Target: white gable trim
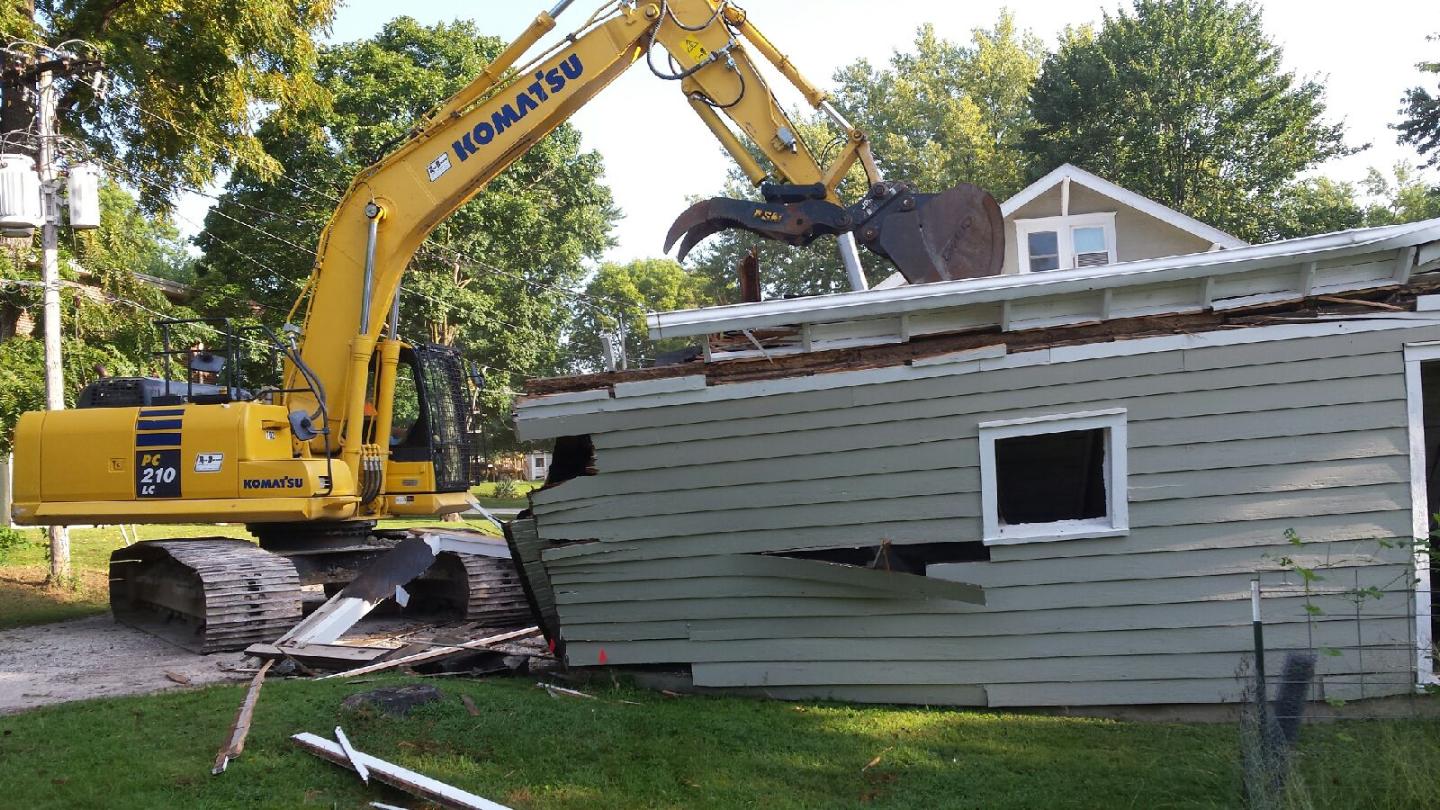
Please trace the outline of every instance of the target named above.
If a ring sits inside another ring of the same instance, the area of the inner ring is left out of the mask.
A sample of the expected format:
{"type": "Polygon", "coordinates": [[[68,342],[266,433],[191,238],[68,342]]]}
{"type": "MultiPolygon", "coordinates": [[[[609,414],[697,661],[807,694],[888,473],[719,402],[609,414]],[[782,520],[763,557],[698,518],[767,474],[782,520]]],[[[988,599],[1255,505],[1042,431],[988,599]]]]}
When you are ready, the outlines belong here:
{"type": "Polygon", "coordinates": [[[1246,246],[1246,242],[1166,206],[1066,162],[1007,200],[1000,206],[1002,215],[1008,218],[1017,210],[1058,184],[1068,181],[1077,183],[1184,231],[1224,248],[1236,248],[1246,246]]]}

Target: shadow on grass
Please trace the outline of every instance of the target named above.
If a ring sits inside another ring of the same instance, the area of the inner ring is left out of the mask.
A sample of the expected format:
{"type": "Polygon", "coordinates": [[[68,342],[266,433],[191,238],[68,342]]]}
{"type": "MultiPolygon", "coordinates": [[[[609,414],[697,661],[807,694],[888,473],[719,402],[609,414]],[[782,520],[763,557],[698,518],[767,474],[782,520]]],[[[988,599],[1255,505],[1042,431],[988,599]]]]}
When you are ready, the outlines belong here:
{"type": "Polygon", "coordinates": [[[815,808],[1187,806],[1232,806],[1235,788],[1231,752],[1234,735],[1224,726],[1170,726],[940,710],[808,704],[719,697],[672,698],[625,688],[598,691],[599,700],[552,699],[527,680],[443,680],[445,699],[401,719],[339,714],[343,696],[403,677],[361,683],[288,681],[266,685],[245,754],[223,776],[211,777],[207,768],[240,700],[241,688],[225,687],[53,707],[0,719],[0,752],[15,806],[114,807],[352,807],[373,799],[404,804],[404,797],[361,785],[353,775],[295,749],[287,736],[303,730],[327,735],[340,722],[358,748],[517,808],[815,808]],[[472,718],[458,699],[469,694],[482,713],[472,718]]]}
{"type": "Polygon", "coordinates": [[[48,571],[44,566],[0,566],[0,630],[61,621],[101,613],[108,609],[107,576],[99,571],[77,570],[72,585],[53,586],[46,584],[48,571]]]}

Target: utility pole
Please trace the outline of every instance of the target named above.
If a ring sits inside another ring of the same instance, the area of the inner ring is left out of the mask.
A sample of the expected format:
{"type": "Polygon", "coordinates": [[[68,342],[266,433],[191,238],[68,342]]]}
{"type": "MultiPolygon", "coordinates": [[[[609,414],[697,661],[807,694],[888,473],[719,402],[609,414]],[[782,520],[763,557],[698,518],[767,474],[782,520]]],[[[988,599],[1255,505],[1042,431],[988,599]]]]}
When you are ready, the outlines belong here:
{"type": "MultiPolygon", "coordinates": [[[[55,165],[55,142],[57,131],[55,119],[56,95],[52,70],[41,70],[38,79],[38,110],[39,138],[37,167],[41,183],[43,221],[41,233],[42,263],[45,383],[47,411],[65,409],[61,338],[60,282],[58,254],[59,242],[58,230],[59,224],[58,175],[55,165]]],[[[56,525],[49,527],[50,566],[49,579],[52,584],[62,584],[69,580],[71,569],[68,527],[56,525]]]]}

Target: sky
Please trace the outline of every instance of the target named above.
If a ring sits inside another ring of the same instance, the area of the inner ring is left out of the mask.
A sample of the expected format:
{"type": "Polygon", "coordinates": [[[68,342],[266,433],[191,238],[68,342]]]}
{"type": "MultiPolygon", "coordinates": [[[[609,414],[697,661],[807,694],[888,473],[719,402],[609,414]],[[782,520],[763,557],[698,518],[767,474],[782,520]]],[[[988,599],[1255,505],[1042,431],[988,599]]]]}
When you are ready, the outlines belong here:
{"type": "MultiPolygon", "coordinates": [[[[1359,181],[1369,166],[1388,167],[1398,161],[1422,162],[1411,148],[1396,145],[1393,129],[1403,89],[1422,84],[1433,86],[1435,76],[1419,73],[1414,64],[1440,56],[1440,43],[1426,43],[1425,34],[1440,32],[1440,5],[1432,0],[1371,0],[1361,6],[1312,0],[1273,0],[1263,4],[1265,29],[1283,49],[1287,69],[1324,83],[1331,118],[1345,121],[1350,145],[1371,144],[1365,152],[1326,164],[1319,172],[1338,180],[1359,181]]],[[[571,119],[582,134],[584,146],[603,155],[607,182],[624,214],[605,259],[619,261],[661,255],[663,237],[674,217],[687,207],[687,198],[718,193],[731,163],[688,106],[675,83],[658,80],[639,63],[571,119]]],[[[825,87],[836,69],[862,56],[879,65],[897,50],[907,49],[919,25],[930,21],[941,37],[966,42],[973,28],[991,26],[1003,6],[1013,9],[1021,27],[1030,29],[1053,48],[1063,28],[1101,20],[1102,9],[1117,9],[1115,0],[1099,3],[1070,0],[1012,0],[1008,3],[931,0],[741,0],[754,23],[813,81],[825,87]]],[[[425,23],[471,18],[482,32],[510,40],[554,0],[431,0],[406,6],[380,0],[348,0],[339,10],[329,40],[335,43],[367,38],[402,11],[425,23]]],[[[561,16],[554,37],[581,25],[600,0],[578,0],[561,16]]],[[[203,220],[203,197],[183,202],[181,227],[203,220]]],[[[782,78],[767,77],[786,107],[803,104],[798,94],[781,92],[782,78]]]]}

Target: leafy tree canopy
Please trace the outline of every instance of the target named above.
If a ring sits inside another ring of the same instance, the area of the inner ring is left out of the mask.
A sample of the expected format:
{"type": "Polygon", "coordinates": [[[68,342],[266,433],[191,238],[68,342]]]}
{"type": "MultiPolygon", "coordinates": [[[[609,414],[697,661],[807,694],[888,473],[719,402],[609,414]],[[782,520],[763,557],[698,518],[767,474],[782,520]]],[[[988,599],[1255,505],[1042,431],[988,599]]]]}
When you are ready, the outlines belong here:
{"type": "MultiPolygon", "coordinates": [[[[1402,98],[1401,114],[1403,118],[1397,128],[1400,133],[1398,139],[1399,143],[1412,145],[1423,155],[1430,155],[1426,165],[1440,165],[1440,89],[1434,95],[1425,87],[1416,87],[1408,89],[1402,98]]],[[[1440,61],[1421,62],[1416,67],[1424,72],[1440,75],[1440,61]]],[[[1440,33],[1427,38],[1433,42],[1440,42],[1440,33]]]]}
{"type": "Polygon", "coordinates": [[[683,348],[690,341],[684,340],[649,341],[645,315],[649,312],[694,308],[710,303],[700,277],[686,272],[679,264],[668,258],[637,260],[622,264],[605,263],[587,285],[586,295],[588,299],[604,302],[604,306],[583,306],[577,312],[569,337],[573,370],[578,372],[595,371],[603,369],[602,335],[622,330],[625,336],[625,353],[631,367],[638,366],[642,360],[654,360],[656,354],[683,348]]]}
{"type": "Polygon", "coordinates": [[[1106,14],[1099,30],[1067,30],[1058,52],[1046,60],[1030,96],[1035,126],[1025,137],[1034,177],[1068,161],[1249,241],[1264,241],[1280,234],[1279,200],[1298,174],[1333,157],[1354,152],[1343,144],[1341,124],[1326,122],[1323,86],[1313,80],[1298,78],[1281,67],[1281,51],[1265,33],[1259,8],[1246,0],[1136,0],[1132,9],[1106,14]]]}
{"type": "Polygon", "coordinates": [[[913,182],[925,191],[938,191],[965,181],[980,186],[1002,200],[1019,190],[1025,182],[1025,156],[1020,148],[1022,136],[1032,123],[1027,97],[1046,53],[1043,44],[1033,33],[1019,28],[1012,13],[1003,9],[993,28],[973,29],[969,44],[942,39],[928,23],[918,30],[911,51],[893,53],[888,67],[878,69],[862,58],[836,72],[835,104],[871,136],[877,159],[889,176],[913,182]]]}
{"type": "MultiPolygon", "coordinates": [[[[142,200],[148,208],[163,208],[177,185],[203,186],[225,168],[240,165],[274,167],[253,131],[257,112],[278,105],[294,109],[324,101],[311,75],[316,55],[315,37],[332,22],[336,0],[184,0],[23,0],[0,5],[0,31],[8,40],[40,41],[51,46],[79,38],[95,45],[112,81],[111,92],[99,97],[86,78],[66,83],[58,117],[63,127],[103,157],[121,160],[127,167],[156,180],[143,188],[142,200]]],[[[28,101],[18,95],[7,99],[0,127],[7,131],[27,128],[32,114],[28,101]]]]}
{"type": "MultiPolygon", "coordinates": [[[[393,148],[425,112],[466,85],[504,46],[499,39],[481,35],[469,21],[425,26],[406,16],[389,22],[376,37],[323,50],[316,79],[333,100],[330,106],[278,110],[260,126],[258,138],[284,169],[282,176],[268,176],[243,166],[235,172],[197,241],[204,254],[198,271],[205,302],[218,310],[247,313],[256,305],[273,324],[284,318],[314,262],[313,248],[337,198],[357,172],[393,148]]],[[[566,366],[559,340],[571,317],[572,289],[582,284],[585,260],[597,258],[609,242],[608,232],[617,214],[610,192],[601,182],[603,167],[598,153],[581,151],[579,132],[563,125],[543,140],[440,226],[411,263],[402,294],[402,336],[460,346],[471,360],[489,369],[484,404],[493,421],[492,441],[508,442],[509,393],[527,376],[557,373],[566,366]]]]}
{"type": "MultiPolygon", "coordinates": [[[[993,28],[975,28],[967,44],[940,38],[929,24],[918,29],[911,50],[894,52],[887,66],[879,67],[862,58],[836,71],[833,103],[870,137],[877,161],[888,178],[910,181],[923,191],[940,191],[962,182],[977,184],[1002,200],[1020,189],[1025,179],[1026,158],[1021,149],[1022,134],[1030,125],[1028,94],[1045,53],[1043,43],[1030,32],[1020,29],[1010,11],[1002,11],[993,28]]],[[[738,301],[737,263],[753,247],[758,247],[762,286],[767,297],[813,295],[845,291],[850,288],[833,239],[822,239],[802,250],[730,231],[712,238],[691,265],[705,280],[706,294],[720,303],[738,301]]],[[[815,115],[794,115],[801,134],[823,156],[833,154],[836,134],[825,119],[815,115]]],[[[873,284],[895,272],[892,264],[861,250],[867,277],[873,284]]],[[[864,194],[863,175],[856,168],[841,186],[841,196],[850,201],[864,194]]],[[[756,195],[739,171],[732,171],[724,196],[756,195]]]]}
{"type": "MultiPolygon", "coordinates": [[[[73,405],[75,397],[96,375],[96,366],[103,366],[112,375],[158,375],[160,367],[153,353],[160,344],[154,321],[160,317],[188,317],[193,314],[187,307],[172,305],[156,287],[135,273],[180,280],[187,277],[189,260],[176,229],[166,220],[145,214],[131,195],[112,183],[101,188],[102,215],[100,228],[62,242],[60,261],[62,280],[62,355],[67,403],[73,405]]],[[[0,255],[0,383],[0,454],[9,452],[12,429],[21,412],[45,408],[41,294],[37,251],[32,243],[11,242],[11,249],[0,255]],[[23,315],[32,320],[32,334],[10,333],[23,315]]],[[[184,337],[204,340],[207,335],[187,333],[184,337]]]]}

